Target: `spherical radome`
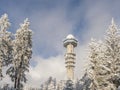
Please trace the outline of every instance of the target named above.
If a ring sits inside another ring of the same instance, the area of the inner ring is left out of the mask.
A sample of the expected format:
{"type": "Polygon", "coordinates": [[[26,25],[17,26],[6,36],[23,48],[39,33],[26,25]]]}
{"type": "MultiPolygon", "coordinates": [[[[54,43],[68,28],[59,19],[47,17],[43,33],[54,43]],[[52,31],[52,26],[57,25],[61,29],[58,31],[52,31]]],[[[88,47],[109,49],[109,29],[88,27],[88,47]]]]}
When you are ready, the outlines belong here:
{"type": "Polygon", "coordinates": [[[70,34],[65,38],[68,39],[74,39],[75,37],[71,34],[70,34]]]}

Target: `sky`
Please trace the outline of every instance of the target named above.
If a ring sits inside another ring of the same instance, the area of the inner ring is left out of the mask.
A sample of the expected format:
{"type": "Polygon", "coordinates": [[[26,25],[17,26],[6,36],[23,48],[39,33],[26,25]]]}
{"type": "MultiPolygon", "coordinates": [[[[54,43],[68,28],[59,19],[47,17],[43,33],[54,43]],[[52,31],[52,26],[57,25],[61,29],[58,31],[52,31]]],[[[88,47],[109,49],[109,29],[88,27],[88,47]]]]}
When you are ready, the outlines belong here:
{"type": "MultiPolygon", "coordinates": [[[[107,29],[111,22],[112,16],[119,28],[120,24],[120,11],[119,13],[120,7],[120,0],[6,0],[1,0],[0,3],[0,16],[4,14],[4,13],[8,14],[9,20],[11,24],[11,26],[8,31],[15,33],[18,28],[21,27],[18,25],[24,22],[25,18],[29,18],[30,24],[30,28],[33,32],[33,53],[32,58],[30,62],[30,71],[27,75],[28,79],[28,83],[26,84],[33,85],[32,83],[37,83],[33,86],[37,86],[39,87],[41,83],[48,79],[49,76],[52,76],[58,80],[61,80],[66,78],[66,72],[64,60],[64,55],[66,50],[63,46],[63,41],[66,37],[68,34],[72,34],[77,38],[78,42],[79,42],[77,47],[75,50],[77,56],[76,61],[75,74],[75,78],[79,78],[82,77],[89,62],[88,57],[87,59],[88,53],[88,42],[89,44],[91,38],[102,39],[104,38],[107,29]]],[[[9,78],[5,77],[3,81],[1,81],[5,83],[8,82],[9,78]]]]}

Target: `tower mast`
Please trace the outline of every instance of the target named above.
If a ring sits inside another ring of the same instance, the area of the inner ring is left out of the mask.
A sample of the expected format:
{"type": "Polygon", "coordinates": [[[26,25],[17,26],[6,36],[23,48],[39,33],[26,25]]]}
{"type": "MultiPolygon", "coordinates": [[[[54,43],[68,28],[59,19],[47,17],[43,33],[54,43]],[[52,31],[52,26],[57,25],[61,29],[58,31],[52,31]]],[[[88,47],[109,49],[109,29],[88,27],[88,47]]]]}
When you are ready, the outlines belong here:
{"type": "Polygon", "coordinates": [[[63,42],[64,44],[65,49],[66,48],[65,58],[65,62],[67,71],[67,79],[70,80],[74,80],[74,72],[75,64],[75,60],[76,54],[74,52],[74,48],[77,47],[77,42],[78,42],[74,36],[70,34],[69,34],[63,42]]]}

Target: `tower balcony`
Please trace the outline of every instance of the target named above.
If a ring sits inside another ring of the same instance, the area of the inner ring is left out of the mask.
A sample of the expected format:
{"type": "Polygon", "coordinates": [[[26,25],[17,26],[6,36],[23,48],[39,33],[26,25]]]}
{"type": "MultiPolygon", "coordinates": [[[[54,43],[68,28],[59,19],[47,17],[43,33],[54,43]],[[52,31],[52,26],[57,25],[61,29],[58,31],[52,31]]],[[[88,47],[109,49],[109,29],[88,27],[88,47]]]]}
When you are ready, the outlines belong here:
{"type": "Polygon", "coordinates": [[[66,61],[70,59],[76,60],[75,59],[77,58],[70,56],[72,57],[65,57],[65,59],[66,61]]]}
{"type": "Polygon", "coordinates": [[[69,53],[65,54],[65,60],[72,59],[77,59],[75,58],[76,54],[74,53],[69,53]]]}
{"type": "Polygon", "coordinates": [[[71,68],[69,67],[75,67],[75,65],[71,64],[67,65],[66,64],[66,69],[67,67],[71,68]]]}
{"type": "Polygon", "coordinates": [[[64,40],[64,47],[67,47],[67,45],[72,44],[75,48],[77,45],[77,40],[75,39],[68,39],[64,40]]]}
{"type": "Polygon", "coordinates": [[[66,64],[71,63],[75,64],[75,61],[71,60],[66,60],[65,62],[66,64]]]}
{"type": "Polygon", "coordinates": [[[66,53],[65,56],[67,55],[71,55],[76,56],[76,54],[74,53],[66,53]]]}

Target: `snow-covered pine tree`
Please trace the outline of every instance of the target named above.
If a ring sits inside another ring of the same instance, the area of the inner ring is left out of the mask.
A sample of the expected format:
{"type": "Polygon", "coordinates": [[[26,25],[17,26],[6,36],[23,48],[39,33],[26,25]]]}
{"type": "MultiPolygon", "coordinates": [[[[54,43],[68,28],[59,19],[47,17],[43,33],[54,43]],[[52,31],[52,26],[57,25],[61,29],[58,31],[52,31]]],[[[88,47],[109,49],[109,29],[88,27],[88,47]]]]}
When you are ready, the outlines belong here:
{"type": "Polygon", "coordinates": [[[32,36],[32,32],[29,28],[29,24],[30,24],[28,21],[28,19],[26,19],[23,24],[21,24],[19,29],[17,31],[15,35],[15,40],[13,40],[13,64],[9,69],[7,72],[7,74],[9,74],[11,78],[11,79],[14,83],[14,86],[15,90],[22,90],[23,84],[23,82],[26,83],[26,79],[27,81],[25,73],[26,72],[30,71],[28,70],[29,66],[29,61],[31,57],[32,53],[32,42],[31,38],[32,36]]]}
{"type": "Polygon", "coordinates": [[[101,68],[103,63],[102,60],[103,55],[102,51],[103,45],[102,41],[98,41],[98,43],[95,39],[91,39],[91,42],[89,44],[89,57],[88,57],[90,61],[89,68],[88,70],[87,68],[87,74],[89,78],[90,80],[91,78],[91,84],[89,88],[91,89],[89,90],[100,90],[102,89],[99,89],[103,87],[99,87],[103,84],[104,81],[103,76],[102,78],[100,73],[104,73],[104,72],[101,68]]]}
{"type": "Polygon", "coordinates": [[[3,17],[0,18],[0,77],[2,77],[2,66],[5,66],[11,63],[12,59],[12,38],[11,40],[12,34],[6,30],[9,28],[10,24],[8,17],[8,16],[9,15],[5,14],[1,16],[3,17]]]}
{"type": "Polygon", "coordinates": [[[92,82],[91,77],[88,76],[88,72],[85,72],[84,76],[78,81],[78,87],[76,87],[76,90],[90,90],[90,86],[92,82]]]}
{"type": "Polygon", "coordinates": [[[120,34],[118,29],[117,28],[116,23],[115,25],[113,18],[108,30],[107,33],[105,40],[105,42],[100,43],[92,40],[92,41],[89,46],[90,48],[90,56],[89,54],[90,64],[89,72],[88,74],[92,81],[91,86],[90,85],[91,90],[116,90],[120,84],[120,34]]]}
{"type": "Polygon", "coordinates": [[[60,80],[57,84],[56,90],[64,90],[66,81],[64,80],[60,80]]]}
{"type": "Polygon", "coordinates": [[[68,80],[67,79],[66,84],[64,88],[64,90],[74,90],[73,81],[72,80],[68,80]]]}
{"type": "Polygon", "coordinates": [[[57,85],[56,80],[56,79],[50,76],[47,81],[43,84],[41,90],[56,90],[57,88],[56,83],[57,85]]]}
{"type": "Polygon", "coordinates": [[[114,89],[112,90],[116,90],[116,89],[120,84],[120,34],[118,29],[115,23],[114,24],[114,20],[112,18],[111,25],[110,25],[108,30],[107,33],[105,40],[105,43],[106,49],[104,53],[105,62],[105,66],[109,71],[110,72],[105,75],[107,76],[106,80],[108,80],[110,85],[107,86],[112,86],[110,87],[114,89]]]}
{"type": "Polygon", "coordinates": [[[14,42],[13,43],[14,57],[13,64],[14,62],[15,72],[15,83],[16,81],[15,85],[16,83],[15,88],[17,88],[19,90],[21,89],[22,83],[20,82],[26,82],[27,78],[26,80],[25,72],[30,70],[28,70],[29,66],[29,61],[31,57],[32,53],[32,41],[31,36],[32,38],[32,32],[29,28],[29,24],[31,24],[27,21],[29,20],[27,18],[24,22],[24,24],[19,25],[21,26],[20,29],[18,29],[16,33],[14,42]]]}

